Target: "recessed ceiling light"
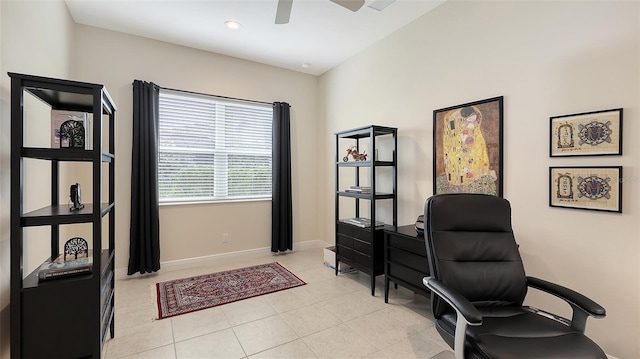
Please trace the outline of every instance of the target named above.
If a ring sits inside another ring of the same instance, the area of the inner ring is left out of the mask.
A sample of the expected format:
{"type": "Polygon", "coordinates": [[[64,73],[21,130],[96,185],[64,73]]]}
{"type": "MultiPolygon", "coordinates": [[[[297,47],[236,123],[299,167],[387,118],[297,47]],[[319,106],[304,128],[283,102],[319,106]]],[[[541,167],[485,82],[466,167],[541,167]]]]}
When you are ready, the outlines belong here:
{"type": "Polygon", "coordinates": [[[311,63],[303,63],[300,65],[304,68],[308,68],[311,67],[311,63]]]}
{"type": "Polygon", "coordinates": [[[226,21],[225,24],[229,29],[238,29],[241,25],[238,21],[232,20],[228,20],[230,21],[226,21]]]}

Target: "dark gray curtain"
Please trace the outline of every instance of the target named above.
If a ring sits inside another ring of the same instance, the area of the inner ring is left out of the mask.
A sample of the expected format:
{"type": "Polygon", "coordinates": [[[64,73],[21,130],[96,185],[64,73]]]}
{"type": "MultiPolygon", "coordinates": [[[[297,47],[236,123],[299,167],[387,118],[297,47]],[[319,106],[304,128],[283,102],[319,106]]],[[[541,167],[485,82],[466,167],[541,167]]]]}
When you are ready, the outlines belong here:
{"type": "Polygon", "coordinates": [[[133,84],[133,139],[131,185],[130,247],[128,270],[129,275],[138,272],[142,274],[154,272],[160,270],[159,217],[159,210],[157,170],[158,115],[159,107],[159,87],[152,83],[135,80],[133,84]]]}
{"type": "Polygon", "coordinates": [[[292,225],[293,221],[292,214],[291,165],[290,118],[290,105],[285,102],[275,102],[273,105],[273,126],[272,179],[273,183],[272,196],[272,242],[271,251],[274,252],[292,250],[293,236],[292,225]]]}

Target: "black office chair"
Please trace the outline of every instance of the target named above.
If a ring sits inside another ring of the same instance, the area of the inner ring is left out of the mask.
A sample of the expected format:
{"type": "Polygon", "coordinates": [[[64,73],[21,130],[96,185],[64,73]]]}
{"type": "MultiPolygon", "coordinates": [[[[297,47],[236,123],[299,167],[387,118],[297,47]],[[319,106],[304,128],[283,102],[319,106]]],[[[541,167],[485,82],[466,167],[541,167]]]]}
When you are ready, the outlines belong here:
{"type": "Polygon", "coordinates": [[[493,358],[522,359],[526,358],[567,359],[607,358],[600,347],[584,335],[587,316],[605,318],[605,309],[585,296],[562,286],[539,279],[526,276],[511,225],[511,209],[508,201],[500,197],[478,194],[440,194],[427,199],[425,206],[425,241],[431,276],[423,279],[424,284],[432,291],[432,308],[437,330],[450,347],[454,348],[456,359],[473,358],[493,358]],[[565,300],[573,308],[573,316],[571,321],[534,308],[522,306],[528,287],[542,290],[565,300]]]}

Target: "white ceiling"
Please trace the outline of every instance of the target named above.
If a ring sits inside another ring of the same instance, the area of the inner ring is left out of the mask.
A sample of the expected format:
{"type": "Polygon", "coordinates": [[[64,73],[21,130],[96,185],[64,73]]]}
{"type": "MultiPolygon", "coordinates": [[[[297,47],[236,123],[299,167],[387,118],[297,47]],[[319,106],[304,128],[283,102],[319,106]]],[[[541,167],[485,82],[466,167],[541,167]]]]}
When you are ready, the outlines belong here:
{"type": "Polygon", "coordinates": [[[278,25],[274,23],[278,0],[119,0],[115,1],[99,0],[65,0],[73,19],[77,23],[126,33],[163,41],[316,75],[320,75],[441,4],[446,0],[397,0],[380,12],[368,7],[370,0],[357,12],[352,12],[328,0],[293,0],[290,23],[278,25]],[[238,30],[230,30],[223,24],[228,20],[236,20],[242,24],[238,30]],[[311,64],[308,68],[302,68],[303,63],[311,64]]]}

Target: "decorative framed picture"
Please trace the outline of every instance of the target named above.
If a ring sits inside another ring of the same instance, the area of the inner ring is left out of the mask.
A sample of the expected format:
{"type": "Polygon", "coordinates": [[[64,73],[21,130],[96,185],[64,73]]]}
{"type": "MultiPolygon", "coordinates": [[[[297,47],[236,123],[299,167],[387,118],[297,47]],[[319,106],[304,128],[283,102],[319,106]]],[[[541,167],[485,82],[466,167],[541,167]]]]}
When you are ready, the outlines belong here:
{"type": "Polygon", "coordinates": [[[603,167],[549,167],[549,206],[554,207],[561,207],[622,213],[622,166],[605,166],[603,167]]]}
{"type": "Polygon", "coordinates": [[[434,150],[433,174],[434,194],[447,193],[478,193],[502,196],[503,184],[503,96],[492,98],[436,110],[433,114],[434,128],[434,136],[433,140],[434,150]]]}
{"type": "Polygon", "coordinates": [[[622,155],[622,130],[623,108],[568,115],[550,117],[550,157],[575,156],[618,155],[622,155]]]}

